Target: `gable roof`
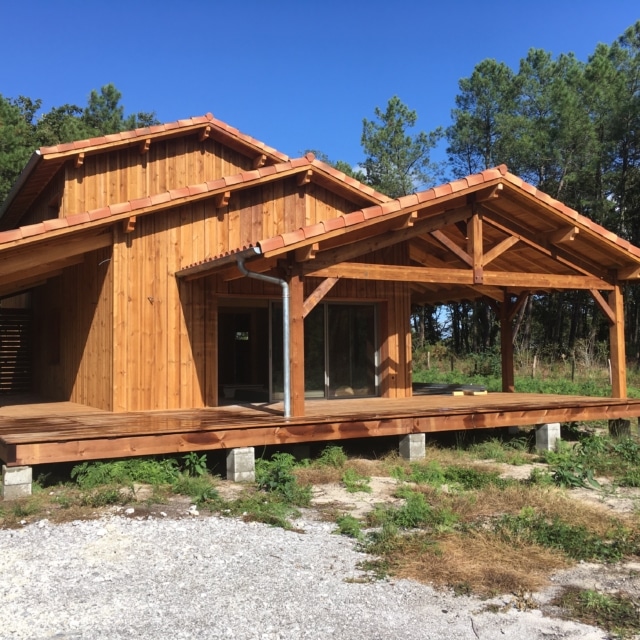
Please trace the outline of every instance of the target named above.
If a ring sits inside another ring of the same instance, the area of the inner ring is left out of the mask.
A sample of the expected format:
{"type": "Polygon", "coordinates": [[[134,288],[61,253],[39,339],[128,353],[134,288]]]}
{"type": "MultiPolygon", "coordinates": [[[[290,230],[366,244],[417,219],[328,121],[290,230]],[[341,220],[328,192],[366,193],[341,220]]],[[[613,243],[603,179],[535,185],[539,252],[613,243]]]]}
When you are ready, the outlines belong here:
{"type": "Polygon", "coordinates": [[[210,112],[205,115],[184,119],[173,122],[66,143],[41,148],[34,152],[5,200],[0,206],[0,223],[6,228],[17,222],[22,214],[37,197],[53,177],[65,161],[80,154],[90,155],[141,144],[142,141],[163,139],[200,132],[204,136],[216,139],[228,146],[247,155],[264,156],[266,164],[280,163],[289,161],[288,156],[216,118],[210,112]]]}
{"type": "MultiPolygon", "coordinates": [[[[312,247],[314,251],[301,251],[301,255],[314,256],[304,264],[306,274],[325,276],[331,272],[330,265],[343,263],[342,273],[358,273],[357,277],[375,277],[357,266],[343,267],[350,260],[359,260],[367,253],[405,240],[410,241],[411,263],[425,268],[440,269],[441,282],[421,281],[421,274],[406,268],[396,273],[396,279],[411,280],[416,291],[426,299],[435,291],[449,300],[485,296],[487,288],[473,287],[465,226],[474,209],[481,212],[485,238],[484,259],[488,260],[487,279],[511,290],[571,288],[610,289],[615,280],[632,280],[640,277],[640,249],[508,172],[507,167],[502,165],[422,192],[367,207],[345,215],[275,236],[195,264],[185,265],[177,275],[190,278],[214,272],[234,262],[236,256],[242,255],[253,260],[251,268],[264,271],[281,254],[312,247]],[[540,276],[545,273],[560,276],[563,280],[539,277],[537,285],[527,274],[540,276]]],[[[393,268],[385,271],[392,280],[393,268]]]]}

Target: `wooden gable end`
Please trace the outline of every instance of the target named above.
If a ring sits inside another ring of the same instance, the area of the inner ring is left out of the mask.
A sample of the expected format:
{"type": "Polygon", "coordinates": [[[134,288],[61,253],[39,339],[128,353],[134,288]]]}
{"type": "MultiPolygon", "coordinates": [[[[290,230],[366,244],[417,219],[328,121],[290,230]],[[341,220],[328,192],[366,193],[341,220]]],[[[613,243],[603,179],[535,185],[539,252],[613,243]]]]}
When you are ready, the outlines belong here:
{"type": "Polygon", "coordinates": [[[251,169],[254,159],[228,147],[210,137],[201,141],[196,133],[188,136],[155,141],[145,151],[139,146],[118,148],[86,156],[80,165],[73,157],[65,162],[52,182],[33,204],[28,213],[29,223],[35,223],[54,217],[62,217],[145,197],[194,184],[235,174],[251,169]],[[54,200],[58,205],[56,211],[51,207],[54,200]]]}

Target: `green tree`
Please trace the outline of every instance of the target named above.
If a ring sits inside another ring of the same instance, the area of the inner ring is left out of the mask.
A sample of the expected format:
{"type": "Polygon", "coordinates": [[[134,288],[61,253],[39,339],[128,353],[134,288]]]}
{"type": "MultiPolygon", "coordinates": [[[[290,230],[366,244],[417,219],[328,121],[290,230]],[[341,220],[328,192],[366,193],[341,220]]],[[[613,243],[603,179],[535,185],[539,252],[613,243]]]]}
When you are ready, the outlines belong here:
{"type": "Polygon", "coordinates": [[[361,143],[366,156],[363,165],[367,183],[375,189],[392,197],[406,195],[424,187],[432,182],[439,168],[430,161],[430,153],[444,133],[439,128],[429,133],[422,132],[410,133],[417,123],[417,114],[406,106],[398,97],[394,96],[389,100],[385,112],[376,106],[375,113],[376,120],[363,119],[363,128],[361,143]]]}
{"type": "Polygon", "coordinates": [[[17,100],[6,99],[0,94],[0,203],[4,200],[28,159],[33,149],[29,142],[33,140],[33,131],[28,119],[31,108],[38,108],[35,104],[22,97],[17,100]]]}
{"type": "Polygon", "coordinates": [[[87,107],[83,111],[81,118],[83,123],[91,133],[89,135],[103,135],[158,124],[154,112],[141,112],[124,117],[124,106],[120,104],[122,95],[113,84],[106,84],[99,91],[92,90],[87,107]]]}
{"type": "Polygon", "coordinates": [[[459,83],[460,92],[455,99],[456,106],[452,112],[453,123],[446,131],[448,146],[447,150],[450,166],[457,177],[473,174],[502,163],[507,163],[511,169],[517,171],[511,146],[518,90],[518,84],[516,76],[506,64],[487,59],[478,64],[470,77],[461,79],[459,83]]]}

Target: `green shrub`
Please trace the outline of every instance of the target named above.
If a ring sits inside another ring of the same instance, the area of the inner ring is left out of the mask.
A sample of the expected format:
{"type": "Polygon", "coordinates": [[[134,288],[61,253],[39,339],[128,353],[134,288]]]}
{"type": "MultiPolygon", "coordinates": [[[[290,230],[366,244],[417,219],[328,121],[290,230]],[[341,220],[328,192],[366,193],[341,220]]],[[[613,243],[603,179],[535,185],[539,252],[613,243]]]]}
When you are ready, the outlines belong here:
{"type": "Polygon", "coordinates": [[[199,455],[195,452],[190,452],[182,457],[184,471],[190,476],[195,477],[204,475],[207,471],[207,458],[206,454],[199,455]]]}
{"type": "Polygon", "coordinates": [[[355,469],[349,468],[344,472],[341,480],[347,491],[350,493],[362,492],[371,493],[372,489],[369,485],[370,477],[359,474],[355,469]]]}
{"type": "Polygon", "coordinates": [[[336,518],[336,523],[338,527],[338,533],[355,539],[360,540],[363,538],[362,527],[361,522],[357,519],[349,514],[345,514],[336,518]]]}
{"type": "Polygon", "coordinates": [[[116,484],[129,485],[135,482],[154,485],[165,484],[171,484],[179,474],[176,460],[172,458],[157,459],[151,458],[131,458],[106,462],[99,461],[95,462],[87,462],[74,466],[71,472],[71,476],[82,489],[92,489],[102,485],[116,484]]]}
{"type": "Polygon", "coordinates": [[[256,461],[256,481],[258,488],[264,491],[277,494],[282,500],[293,505],[302,506],[308,506],[311,499],[311,486],[302,486],[298,483],[293,471],[296,464],[295,458],[291,455],[286,453],[275,453],[270,460],[260,459],[256,461]]]}
{"type": "Polygon", "coordinates": [[[342,447],[333,445],[331,445],[324,448],[321,454],[316,461],[317,465],[337,468],[339,469],[343,468],[347,461],[347,456],[342,447]]]}

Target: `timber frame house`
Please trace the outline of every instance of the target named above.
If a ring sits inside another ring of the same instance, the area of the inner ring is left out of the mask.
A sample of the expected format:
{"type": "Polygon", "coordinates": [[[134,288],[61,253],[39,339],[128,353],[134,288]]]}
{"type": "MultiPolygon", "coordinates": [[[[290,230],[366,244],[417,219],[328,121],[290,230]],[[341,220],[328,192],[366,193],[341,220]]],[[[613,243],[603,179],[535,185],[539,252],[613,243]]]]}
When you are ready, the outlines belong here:
{"type": "Polygon", "coordinates": [[[415,194],[392,200],[312,157],[290,158],[209,115],[42,149],[34,154],[0,210],[0,320],[5,337],[15,325],[15,340],[0,342],[3,394],[30,393],[31,400],[13,413],[0,412],[0,457],[7,465],[331,439],[546,422],[565,419],[623,418],[640,415],[639,403],[627,399],[622,285],[640,277],[640,250],[513,175],[503,165],[415,194]],[[609,322],[613,381],[611,399],[535,399],[514,393],[512,321],[529,294],[569,289],[589,291],[609,322]],[[485,299],[500,317],[503,391],[483,399],[447,398],[446,408],[412,396],[410,304],[485,299]]]}

